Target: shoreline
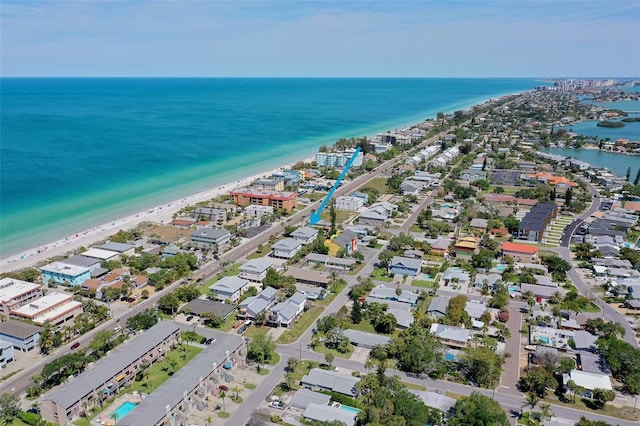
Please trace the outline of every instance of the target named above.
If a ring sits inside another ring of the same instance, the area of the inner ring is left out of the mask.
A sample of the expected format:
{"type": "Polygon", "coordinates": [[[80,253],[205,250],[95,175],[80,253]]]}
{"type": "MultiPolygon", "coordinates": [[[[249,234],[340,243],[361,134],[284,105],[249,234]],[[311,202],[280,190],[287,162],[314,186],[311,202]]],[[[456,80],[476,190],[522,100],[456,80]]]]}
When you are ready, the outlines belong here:
{"type": "Polygon", "coordinates": [[[105,239],[121,230],[126,230],[134,228],[142,222],[169,223],[173,220],[173,215],[183,208],[200,202],[207,201],[224,194],[228,194],[232,189],[248,185],[255,180],[272,174],[284,168],[290,168],[299,161],[310,162],[315,158],[309,157],[293,162],[261,172],[199,192],[148,208],[142,211],[118,218],[78,232],[57,240],[24,250],[20,253],[11,255],[0,259],[0,273],[5,273],[31,267],[50,258],[67,254],[83,246],[87,247],[105,239]]]}
{"type": "MultiPolygon", "coordinates": [[[[302,159],[291,161],[281,166],[259,172],[243,178],[166,202],[140,210],[126,216],[113,219],[92,227],[83,229],[59,239],[28,248],[19,252],[0,258],[0,273],[5,273],[36,266],[39,263],[54,257],[68,254],[83,246],[88,247],[98,242],[106,239],[120,230],[132,229],[142,222],[167,223],[171,221],[174,214],[184,207],[208,200],[224,194],[237,187],[245,186],[257,179],[271,174],[284,168],[289,168],[300,161],[307,162],[313,161],[316,157],[307,157],[302,159]]],[[[504,93],[481,99],[477,99],[467,102],[460,108],[458,103],[455,109],[471,109],[476,106],[481,106],[508,96],[519,96],[528,91],[521,90],[516,92],[504,93]]],[[[413,121],[397,128],[416,126],[427,119],[420,121],[413,121]]],[[[444,114],[452,113],[454,111],[448,111],[444,114]]]]}

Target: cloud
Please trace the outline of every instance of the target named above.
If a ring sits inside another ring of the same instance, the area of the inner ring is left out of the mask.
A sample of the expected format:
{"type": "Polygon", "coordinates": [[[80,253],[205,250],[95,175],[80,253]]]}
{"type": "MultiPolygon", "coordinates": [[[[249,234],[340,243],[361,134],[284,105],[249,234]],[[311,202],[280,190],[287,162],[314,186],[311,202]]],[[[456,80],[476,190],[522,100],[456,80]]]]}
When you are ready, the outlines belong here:
{"type": "Polygon", "coordinates": [[[163,75],[246,76],[497,76],[593,75],[639,75],[640,68],[640,5],[635,1],[540,1],[348,1],[171,1],[5,2],[0,13],[2,32],[2,75],[163,75]]]}

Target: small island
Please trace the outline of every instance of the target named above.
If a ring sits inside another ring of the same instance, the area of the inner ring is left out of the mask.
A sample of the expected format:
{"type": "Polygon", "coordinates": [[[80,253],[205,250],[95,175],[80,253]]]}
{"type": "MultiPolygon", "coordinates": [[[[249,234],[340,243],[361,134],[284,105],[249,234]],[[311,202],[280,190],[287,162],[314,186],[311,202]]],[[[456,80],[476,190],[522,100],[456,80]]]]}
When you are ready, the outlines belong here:
{"type": "Polygon", "coordinates": [[[598,128],[599,127],[612,128],[620,128],[625,127],[625,123],[618,121],[615,122],[611,121],[604,120],[606,121],[601,121],[597,123],[598,128]]]}
{"type": "Polygon", "coordinates": [[[640,122],[640,117],[630,117],[620,120],[625,123],[632,122],[640,122]]]}

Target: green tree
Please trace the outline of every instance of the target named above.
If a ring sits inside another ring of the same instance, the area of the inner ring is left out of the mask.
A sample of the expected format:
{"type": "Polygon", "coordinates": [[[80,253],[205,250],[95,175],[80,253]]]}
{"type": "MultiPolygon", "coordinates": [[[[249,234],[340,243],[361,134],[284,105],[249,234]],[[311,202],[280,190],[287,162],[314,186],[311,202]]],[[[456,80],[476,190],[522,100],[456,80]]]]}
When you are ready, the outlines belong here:
{"type": "Polygon", "coordinates": [[[593,399],[601,409],[604,409],[606,403],[615,400],[615,391],[608,389],[597,388],[593,390],[593,399]]]}
{"type": "Polygon", "coordinates": [[[461,324],[466,325],[470,325],[471,319],[469,315],[466,311],[467,296],[463,295],[459,295],[454,297],[450,300],[449,304],[445,312],[444,319],[444,323],[450,325],[457,326],[461,324]]]}
{"type": "Polygon", "coordinates": [[[480,386],[488,388],[494,387],[499,380],[502,370],[502,366],[504,362],[504,357],[496,352],[491,348],[484,346],[472,347],[466,348],[460,356],[462,369],[469,380],[476,383],[480,386]]]}
{"type": "Polygon", "coordinates": [[[363,315],[362,309],[362,305],[357,299],[353,301],[353,304],[351,312],[351,320],[353,324],[358,324],[361,322],[363,315]]]}
{"type": "Polygon", "coordinates": [[[453,414],[449,419],[447,424],[451,426],[483,426],[487,425],[498,426],[508,426],[509,422],[505,412],[499,404],[495,400],[474,391],[470,396],[460,398],[456,403],[453,409],[453,414]]]}
{"type": "Polygon", "coordinates": [[[132,316],[127,319],[127,326],[135,330],[146,330],[152,327],[157,323],[158,319],[155,309],[147,309],[137,314],[132,316]]]}
{"type": "Polygon", "coordinates": [[[549,388],[553,389],[557,384],[557,382],[550,371],[540,366],[535,366],[529,369],[528,368],[526,375],[521,377],[520,381],[520,385],[523,390],[533,393],[541,398],[545,397],[549,388]]]}
{"type": "Polygon", "coordinates": [[[406,330],[404,330],[398,338],[393,339],[387,350],[389,356],[396,359],[398,369],[407,372],[419,374],[436,370],[443,361],[443,349],[441,344],[429,331],[423,327],[416,321],[406,330]]]}
{"type": "Polygon", "coordinates": [[[252,360],[262,363],[269,362],[274,358],[276,346],[272,338],[261,334],[255,337],[248,347],[247,353],[247,357],[252,360]]]}
{"type": "Polygon", "coordinates": [[[635,178],[633,182],[634,185],[637,186],[640,184],[640,170],[639,168],[636,174],[635,178]]]}
{"type": "Polygon", "coordinates": [[[163,312],[168,313],[174,315],[180,305],[180,299],[176,295],[176,294],[172,292],[165,295],[161,297],[158,301],[158,308],[162,310],[163,312]]]}
{"type": "Polygon", "coordinates": [[[333,354],[329,353],[328,353],[326,354],[325,355],[325,360],[330,367],[335,358],[333,354]]]}
{"type": "Polygon", "coordinates": [[[9,393],[4,393],[0,395],[0,417],[4,422],[4,424],[8,424],[12,423],[13,419],[19,414],[20,410],[20,399],[17,395],[9,393]]]}

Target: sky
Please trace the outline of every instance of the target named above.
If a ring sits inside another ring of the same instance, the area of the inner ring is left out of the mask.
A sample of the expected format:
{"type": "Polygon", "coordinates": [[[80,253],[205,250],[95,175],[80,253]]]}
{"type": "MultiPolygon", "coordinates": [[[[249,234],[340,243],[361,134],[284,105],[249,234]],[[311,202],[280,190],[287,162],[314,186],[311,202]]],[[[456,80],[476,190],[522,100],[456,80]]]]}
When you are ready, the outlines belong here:
{"type": "Polygon", "coordinates": [[[56,1],[2,0],[0,6],[0,76],[109,76],[300,77],[640,77],[640,0],[542,0],[464,1],[397,0],[339,1],[160,0],[154,1],[94,0],[56,1]]]}

